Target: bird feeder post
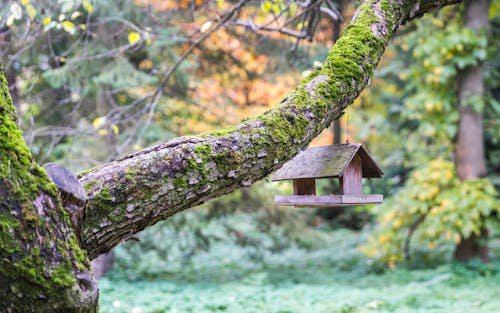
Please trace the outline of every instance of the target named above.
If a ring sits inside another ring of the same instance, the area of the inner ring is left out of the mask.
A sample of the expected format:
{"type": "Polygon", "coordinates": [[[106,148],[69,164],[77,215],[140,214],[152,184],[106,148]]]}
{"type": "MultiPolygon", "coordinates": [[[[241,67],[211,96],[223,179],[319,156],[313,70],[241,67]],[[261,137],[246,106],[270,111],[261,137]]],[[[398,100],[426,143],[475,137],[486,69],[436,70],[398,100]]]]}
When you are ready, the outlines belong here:
{"type": "Polygon", "coordinates": [[[316,188],[315,179],[313,178],[307,178],[303,179],[293,179],[293,187],[294,195],[316,195],[316,188]]]}
{"type": "Polygon", "coordinates": [[[361,158],[357,155],[355,155],[350,163],[346,167],[344,171],[342,176],[339,177],[339,190],[341,195],[359,195],[363,194],[362,189],[362,163],[361,158]]]}

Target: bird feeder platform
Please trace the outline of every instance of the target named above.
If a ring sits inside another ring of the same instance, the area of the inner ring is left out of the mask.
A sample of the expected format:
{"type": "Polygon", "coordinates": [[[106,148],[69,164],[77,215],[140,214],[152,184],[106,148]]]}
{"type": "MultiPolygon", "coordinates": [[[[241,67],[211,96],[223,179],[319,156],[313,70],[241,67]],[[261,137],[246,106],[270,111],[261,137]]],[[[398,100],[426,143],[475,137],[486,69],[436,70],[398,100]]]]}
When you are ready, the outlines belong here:
{"type": "Polygon", "coordinates": [[[301,152],[294,158],[282,166],[272,177],[272,181],[293,180],[294,195],[285,196],[279,195],[275,197],[275,203],[281,205],[287,205],[299,207],[331,207],[379,204],[383,202],[383,195],[379,194],[364,195],[362,191],[362,178],[380,178],[384,173],[361,144],[341,144],[315,147],[311,147],[301,152]],[[335,178],[339,180],[339,194],[333,195],[316,195],[316,179],[326,179],[335,178]]]}

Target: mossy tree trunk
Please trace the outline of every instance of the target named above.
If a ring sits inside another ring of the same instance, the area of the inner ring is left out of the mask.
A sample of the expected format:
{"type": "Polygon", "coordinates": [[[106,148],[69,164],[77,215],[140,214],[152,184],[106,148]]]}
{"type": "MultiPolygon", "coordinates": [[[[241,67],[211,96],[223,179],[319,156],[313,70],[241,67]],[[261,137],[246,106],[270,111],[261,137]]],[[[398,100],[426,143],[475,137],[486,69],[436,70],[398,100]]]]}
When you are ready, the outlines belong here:
{"type": "Polygon", "coordinates": [[[16,124],[15,111],[7,89],[7,83],[2,69],[0,69],[0,222],[0,312],[92,312],[96,311],[97,287],[89,267],[88,259],[78,243],[70,222],[69,216],[64,210],[60,201],[57,188],[48,178],[44,171],[34,160],[16,124]]]}
{"type": "Polygon", "coordinates": [[[50,182],[45,173],[34,161],[17,128],[14,110],[7,90],[4,75],[0,74],[1,79],[0,106],[0,223],[0,305],[6,312],[95,312],[97,292],[93,278],[89,274],[89,260],[109,250],[123,240],[143,229],[178,212],[262,179],[288,161],[334,120],[340,116],[368,83],[390,39],[401,24],[424,13],[459,0],[424,1],[388,1],[364,0],[355,13],[350,25],[332,49],[322,67],[318,68],[283,99],[274,109],[231,128],[192,137],[182,137],[103,165],[82,174],[80,179],[92,198],[87,202],[84,221],[79,234],[75,234],[54,184],[50,182]],[[78,245],[76,237],[82,239],[78,245]]]}

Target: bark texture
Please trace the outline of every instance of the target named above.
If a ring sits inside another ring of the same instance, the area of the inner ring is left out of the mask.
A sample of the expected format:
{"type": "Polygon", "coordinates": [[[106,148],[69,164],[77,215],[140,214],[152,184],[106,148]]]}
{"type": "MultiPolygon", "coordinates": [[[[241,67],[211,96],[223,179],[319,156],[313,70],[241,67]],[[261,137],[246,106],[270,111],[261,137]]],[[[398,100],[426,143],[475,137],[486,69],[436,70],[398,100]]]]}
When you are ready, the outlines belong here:
{"type": "Polygon", "coordinates": [[[82,243],[92,259],[106,252],[126,238],[147,227],[176,213],[264,178],[294,156],[335,119],[339,117],[344,109],[354,100],[368,83],[389,41],[400,25],[411,19],[444,5],[459,2],[458,0],[430,1],[371,1],[363,1],[355,13],[350,25],[334,46],[321,67],[317,69],[282,100],[274,109],[231,128],[193,137],[184,137],[153,147],[101,166],[81,175],[81,180],[93,198],[87,203],[85,219],[82,228],[82,243]]]}
{"type": "Polygon", "coordinates": [[[0,69],[0,214],[0,312],[92,312],[96,310],[97,287],[89,268],[89,262],[83,250],[79,247],[67,213],[63,209],[56,186],[50,181],[42,168],[35,163],[16,124],[15,111],[7,89],[7,83],[2,69],[0,69]]]}
{"type": "MultiPolygon", "coordinates": [[[[481,61],[477,64],[466,68],[458,74],[458,88],[459,112],[460,118],[455,152],[457,173],[461,180],[467,180],[480,178],[487,175],[484,148],[484,141],[482,119],[482,112],[475,111],[471,105],[471,101],[483,101],[484,97],[484,84],[483,65],[481,61]]],[[[487,231],[484,227],[479,235],[473,234],[467,238],[462,238],[461,242],[456,246],[455,253],[455,259],[462,261],[466,261],[477,256],[486,262],[488,260],[487,235],[487,231]]],[[[469,0],[465,2],[466,9],[465,12],[465,26],[480,34],[481,31],[486,31],[489,23],[488,14],[489,4],[489,0],[469,0]]]]}

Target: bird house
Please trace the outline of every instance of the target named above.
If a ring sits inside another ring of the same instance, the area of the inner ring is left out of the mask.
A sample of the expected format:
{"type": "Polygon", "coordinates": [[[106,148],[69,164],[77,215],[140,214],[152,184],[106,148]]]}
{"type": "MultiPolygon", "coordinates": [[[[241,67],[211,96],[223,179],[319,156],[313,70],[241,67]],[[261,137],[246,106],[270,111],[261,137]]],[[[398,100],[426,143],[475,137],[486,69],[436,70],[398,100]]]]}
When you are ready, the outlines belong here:
{"type": "Polygon", "coordinates": [[[275,172],[272,181],[293,180],[294,196],[275,196],[275,203],[281,205],[289,205],[303,207],[328,207],[361,205],[382,203],[384,195],[378,194],[364,195],[362,191],[363,178],[380,178],[384,173],[361,144],[341,144],[315,147],[311,147],[299,153],[295,158],[284,164],[282,168],[275,172]],[[331,178],[339,180],[339,189],[338,194],[326,195],[316,195],[316,179],[331,178]]]}

